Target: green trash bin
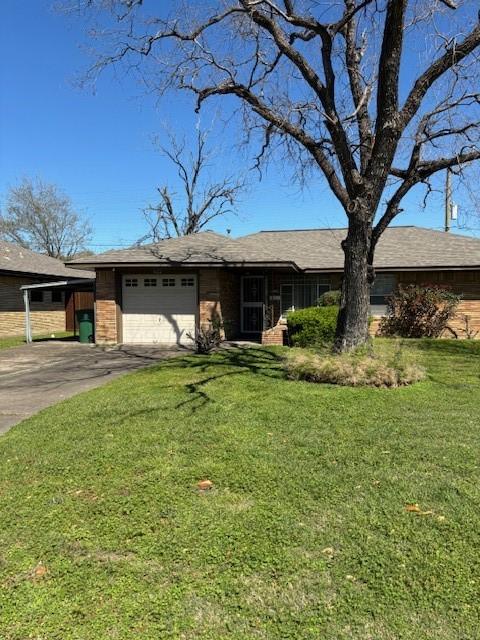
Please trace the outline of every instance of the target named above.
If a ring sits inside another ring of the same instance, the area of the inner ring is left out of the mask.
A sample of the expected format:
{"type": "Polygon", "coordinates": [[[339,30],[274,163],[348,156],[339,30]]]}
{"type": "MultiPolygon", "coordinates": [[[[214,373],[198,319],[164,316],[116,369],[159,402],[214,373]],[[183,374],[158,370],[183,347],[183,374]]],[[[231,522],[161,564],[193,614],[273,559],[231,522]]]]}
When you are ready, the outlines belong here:
{"type": "Polygon", "coordinates": [[[88,309],[86,310],[77,310],[76,315],[77,323],[79,331],[79,343],[90,343],[94,342],[94,314],[92,309],[88,309]]]}

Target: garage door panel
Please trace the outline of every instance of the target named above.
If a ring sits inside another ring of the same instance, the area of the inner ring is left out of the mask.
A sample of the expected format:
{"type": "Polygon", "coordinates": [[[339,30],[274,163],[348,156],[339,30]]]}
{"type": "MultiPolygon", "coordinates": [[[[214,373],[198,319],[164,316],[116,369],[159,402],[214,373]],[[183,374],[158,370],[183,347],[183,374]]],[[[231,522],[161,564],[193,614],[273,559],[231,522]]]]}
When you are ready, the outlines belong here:
{"type": "Polygon", "coordinates": [[[123,341],[127,343],[142,343],[189,344],[192,340],[186,336],[194,333],[197,306],[196,279],[194,275],[178,275],[165,277],[138,275],[123,276],[123,341]]]}

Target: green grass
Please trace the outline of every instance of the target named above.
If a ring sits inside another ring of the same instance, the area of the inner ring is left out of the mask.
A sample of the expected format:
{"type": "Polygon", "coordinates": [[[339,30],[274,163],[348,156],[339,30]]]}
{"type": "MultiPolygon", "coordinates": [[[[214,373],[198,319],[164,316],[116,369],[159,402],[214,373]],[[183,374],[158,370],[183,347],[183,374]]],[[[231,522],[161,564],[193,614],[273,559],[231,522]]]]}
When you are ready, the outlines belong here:
{"type": "Polygon", "coordinates": [[[3,640],[46,639],[231,639],[414,640],[477,639],[480,633],[480,343],[447,341],[408,342],[408,347],[429,371],[428,381],[397,390],[333,387],[284,380],[278,350],[237,350],[208,357],[184,356],[136,373],[52,407],[12,429],[0,442],[0,635],[3,640]],[[207,477],[215,484],[211,491],[200,493],[196,482],[207,477]],[[418,503],[423,514],[406,512],[408,503],[418,503]]]}
{"type": "MultiPolygon", "coordinates": [[[[0,350],[3,349],[18,346],[25,344],[25,340],[24,336],[12,336],[10,337],[0,338],[0,350]]],[[[55,339],[61,339],[73,337],[73,332],[59,331],[54,331],[55,339]]],[[[50,340],[52,333],[48,334],[33,335],[33,342],[39,341],[50,340]]]]}

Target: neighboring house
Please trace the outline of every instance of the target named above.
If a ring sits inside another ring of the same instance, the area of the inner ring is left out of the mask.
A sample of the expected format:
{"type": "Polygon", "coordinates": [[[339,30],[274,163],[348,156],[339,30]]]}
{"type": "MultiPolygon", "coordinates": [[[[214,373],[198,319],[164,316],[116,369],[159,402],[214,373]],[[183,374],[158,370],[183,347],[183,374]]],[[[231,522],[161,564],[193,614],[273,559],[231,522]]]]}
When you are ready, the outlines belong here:
{"type": "MultiPolygon", "coordinates": [[[[68,281],[94,277],[94,273],[67,268],[61,261],[23,248],[15,244],[0,240],[0,337],[20,335],[25,331],[25,317],[23,293],[20,289],[21,286],[49,282],[68,281]]],[[[73,309],[76,302],[82,306],[93,307],[93,293],[76,294],[61,287],[56,287],[49,289],[31,289],[30,294],[30,302],[32,329],[35,334],[41,334],[69,330],[73,330],[73,309]]]]}
{"type": "MultiPolygon", "coordinates": [[[[265,231],[235,239],[209,232],[163,241],[154,246],[115,250],[67,263],[74,267],[93,268],[96,272],[96,341],[101,343],[187,343],[197,326],[206,326],[214,316],[224,320],[226,338],[260,339],[265,343],[280,343],[283,337],[284,318],[287,311],[313,305],[324,291],[340,288],[343,260],[341,242],[346,234],[345,228],[289,231],[265,231]]],[[[450,287],[463,296],[456,323],[461,326],[461,314],[469,314],[472,325],[480,329],[480,240],[416,227],[391,227],[382,235],[377,248],[375,262],[377,277],[371,293],[372,314],[378,318],[385,312],[385,299],[399,283],[436,283],[450,287]]]]}

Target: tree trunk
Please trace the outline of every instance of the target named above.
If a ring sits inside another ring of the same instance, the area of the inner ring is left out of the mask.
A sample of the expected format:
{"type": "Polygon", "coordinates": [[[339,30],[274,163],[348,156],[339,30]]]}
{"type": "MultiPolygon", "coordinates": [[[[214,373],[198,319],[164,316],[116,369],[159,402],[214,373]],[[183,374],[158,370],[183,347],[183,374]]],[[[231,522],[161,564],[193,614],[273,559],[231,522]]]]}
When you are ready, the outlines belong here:
{"type": "Polygon", "coordinates": [[[368,257],[370,246],[371,230],[368,224],[351,220],[347,237],[342,244],[345,257],[341,301],[336,330],[335,350],[339,352],[349,351],[365,343],[368,338],[368,325],[370,302],[370,286],[371,270],[368,263],[368,257]]]}

